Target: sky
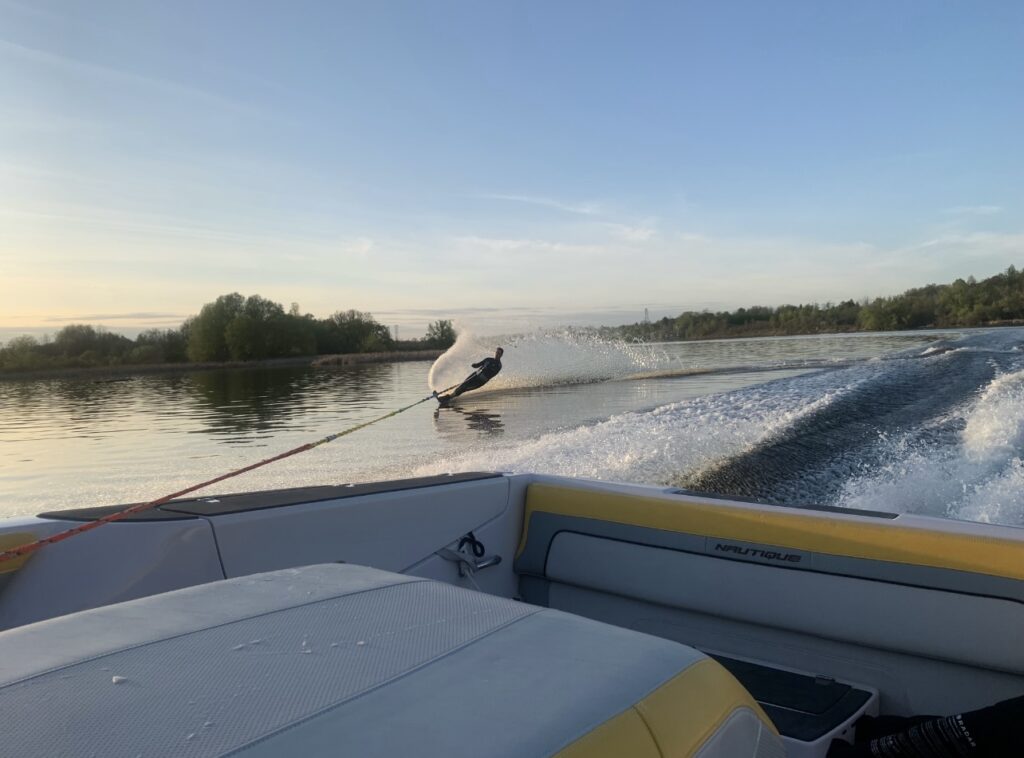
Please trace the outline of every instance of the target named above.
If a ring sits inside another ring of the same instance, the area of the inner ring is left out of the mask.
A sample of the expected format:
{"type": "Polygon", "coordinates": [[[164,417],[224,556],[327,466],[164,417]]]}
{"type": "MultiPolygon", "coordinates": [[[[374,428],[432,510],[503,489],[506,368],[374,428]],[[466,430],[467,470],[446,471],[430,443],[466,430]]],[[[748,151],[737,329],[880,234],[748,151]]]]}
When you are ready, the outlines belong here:
{"type": "Polygon", "coordinates": [[[130,334],[146,327],[172,327],[222,293],[258,294],[320,317],[355,307],[413,338],[442,317],[483,335],[567,324],[618,324],[694,310],[873,297],[971,275],[982,279],[1024,259],[1024,2],[929,0],[690,2],[366,0],[217,0],[0,0],[0,340],[83,321],[130,334]]]}

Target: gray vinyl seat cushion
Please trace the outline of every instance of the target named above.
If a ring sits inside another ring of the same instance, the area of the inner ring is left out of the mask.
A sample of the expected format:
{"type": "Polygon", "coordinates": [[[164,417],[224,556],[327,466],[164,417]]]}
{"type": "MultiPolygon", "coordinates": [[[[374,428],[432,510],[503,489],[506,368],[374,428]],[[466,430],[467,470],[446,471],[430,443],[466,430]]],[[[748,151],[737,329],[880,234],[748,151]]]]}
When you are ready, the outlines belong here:
{"type": "MultiPolygon", "coordinates": [[[[684,693],[719,676],[716,664],[686,646],[585,619],[443,584],[351,565],[328,564],[285,570],[218,582],[58,618],[0,633],[0,709],[4,723],[0,751],[3,755],[194,756],[401,756],[444,756],[471,751],[491,756],[606,755],[629,713],[655,723],[678,692],[705,708],[708,693],[684,693]]],[[[702,720],[687,738],[701,756],[781,756],[776,736],[758,708],[733,689],[721,713],[693,715],[702,720]]],[[[640,739],[653,743],[657,728],[649,726],[640,739]]],[[[656,745],[654,755],[683,755],[656,745]]]]}

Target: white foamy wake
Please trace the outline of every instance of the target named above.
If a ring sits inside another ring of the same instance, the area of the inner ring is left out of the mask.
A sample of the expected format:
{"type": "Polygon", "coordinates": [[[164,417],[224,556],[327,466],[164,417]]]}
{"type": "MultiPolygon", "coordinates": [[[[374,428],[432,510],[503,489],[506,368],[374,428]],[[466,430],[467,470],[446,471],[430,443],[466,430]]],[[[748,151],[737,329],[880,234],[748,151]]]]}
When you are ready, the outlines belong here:
{"type": "Polygon", "coordinates": [[[1024,370],[998,376],[969,403],[955,412],[963,427],[952,443],[940,446],[914,443],[909,435],[879,440],[888,463],[870,473],[847,481],[838,504],[849,507],[916,513],[985,522],[1024,525],[1024,388],[1024,370]]]}
{"type": "Polygon", "coordinates": [[[682,472],[696,470],[741,451],[773,435],[803,416],[828,405],[853,385],[839,387],[815,377],[804,377],[802,383],[783,380],[719,395],[706,396],[667,405],[650,412],[621,414],[593,425],[546,434],[534,440],[494,446],[431,463],[416,470],[415,475],[472,470],[529,472],[668,485],[682,472]]]}
{"type": "Polygon", "coordinates": [[[636,374],[678,368],[680,364],[655,346],[602,339],[596,336],[570,332],[539,332],[523,336],[492,338],[480,338],[467,331],[458,333],[456,343],[434,363],[428,376],[430,390],[440,390],[460,382],[473,371],[471,364],[493,355],[496,347],[501,346],[505,350],[502,372],[488,384],[487,390],[546,386],[624,378],[636,374]]]}

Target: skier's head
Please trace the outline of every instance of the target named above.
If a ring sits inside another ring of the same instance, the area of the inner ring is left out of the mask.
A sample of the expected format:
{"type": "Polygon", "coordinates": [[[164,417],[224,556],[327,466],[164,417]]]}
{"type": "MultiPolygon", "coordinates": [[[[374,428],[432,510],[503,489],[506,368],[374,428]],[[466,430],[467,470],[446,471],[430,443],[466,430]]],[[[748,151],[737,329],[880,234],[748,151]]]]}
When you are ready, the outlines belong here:
{"type": "Polygon", "coordinates": [[[499,360],[502,356],[504,351],[501,347],[497,347],[495,353],[495,358],[499,360]]]}

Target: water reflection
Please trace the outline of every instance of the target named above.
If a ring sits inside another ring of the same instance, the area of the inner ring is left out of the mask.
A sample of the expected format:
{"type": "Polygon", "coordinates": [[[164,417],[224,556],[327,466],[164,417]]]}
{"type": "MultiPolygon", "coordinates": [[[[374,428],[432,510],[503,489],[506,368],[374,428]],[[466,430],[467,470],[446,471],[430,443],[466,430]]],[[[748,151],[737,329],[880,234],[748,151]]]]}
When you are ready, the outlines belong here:
{"type": "Polygon", "coordinates": [[[0,422],[0,440],[12,442],[22,442],[28,440],[65,438],[104,439],[111,433],[110,424],[121,418],[135,404],[138,392],[136,380],[113,383],[95,383],[88,380],[57,380],[0,382],[0,422]]]}
{"type": "Polygon", "coordinates": [[[486,409],[464,409],[453,406],[443,408],[439,407],[434,412],[435,427],[442,434],[452,434],[454,437],[459,430],[454,427],[453,420],[464,424],[471,431],[481,435],[499,435],[505,433],[504,424],[499,413],[490,411],[486,409]]]}
{"type": "Polygon", "coordinates": [[[215,371],[191,374],[184,389],[188,392],[195,406],[194,414],[203,424],[191,433],[227,437],[224,441],[242,443],[280,429],[304,429],[308,427],[301,422],[311,414],[328,408],[340,411],[378,407],[389,393],[393,382],[388,365],[368,365],[348,368],[343,371],[330,370],[312,371],[305,367],[258,370],[215,371]]]}

